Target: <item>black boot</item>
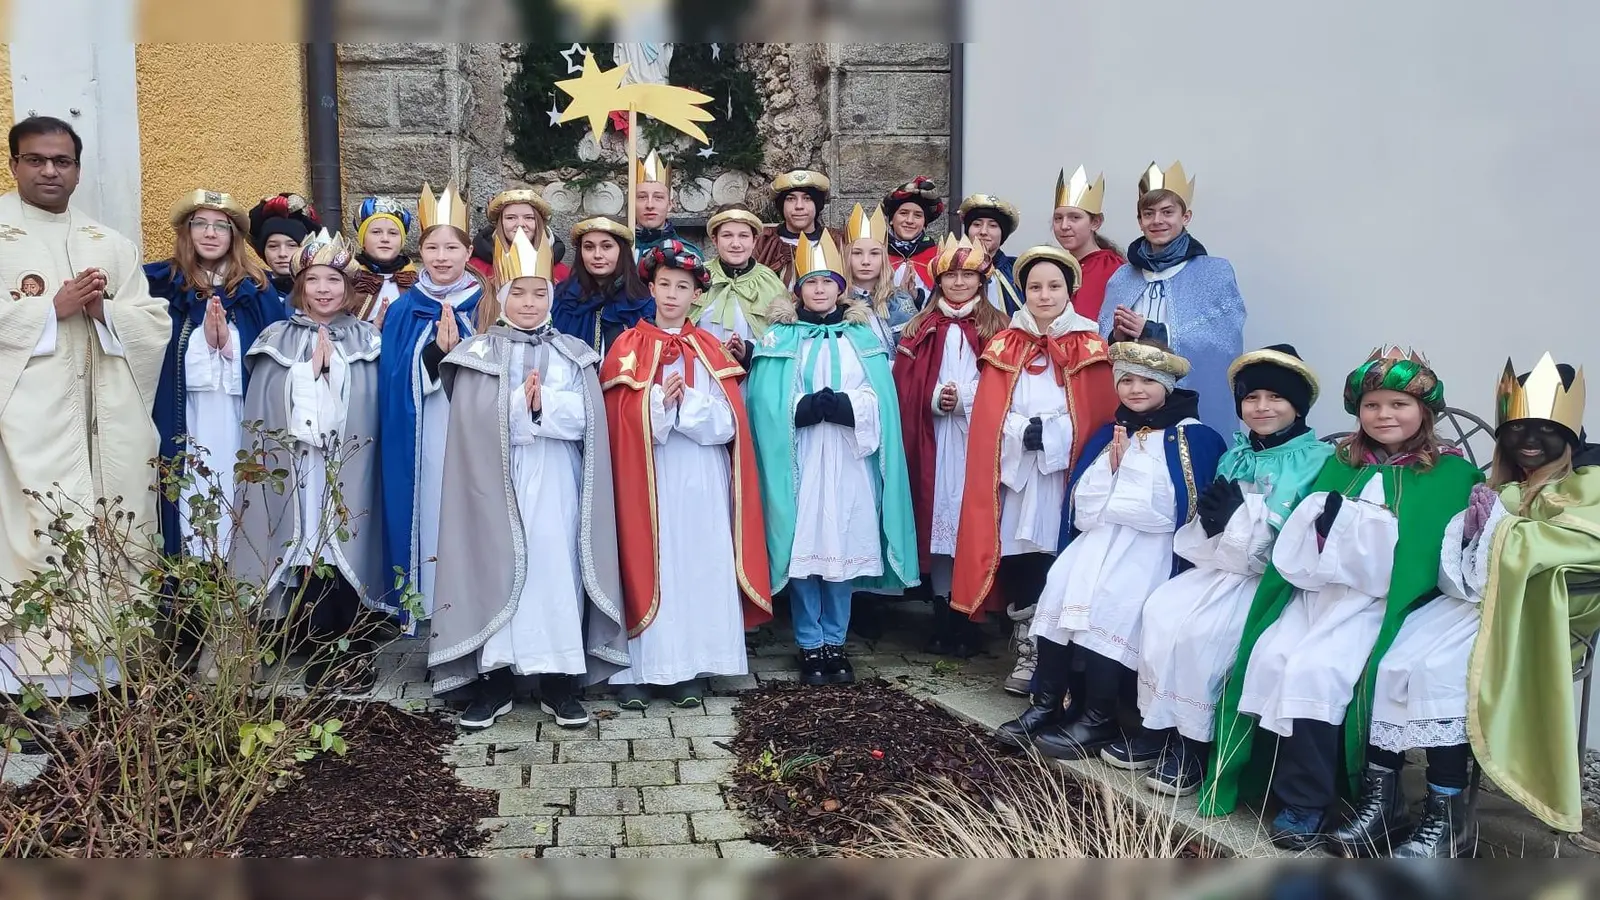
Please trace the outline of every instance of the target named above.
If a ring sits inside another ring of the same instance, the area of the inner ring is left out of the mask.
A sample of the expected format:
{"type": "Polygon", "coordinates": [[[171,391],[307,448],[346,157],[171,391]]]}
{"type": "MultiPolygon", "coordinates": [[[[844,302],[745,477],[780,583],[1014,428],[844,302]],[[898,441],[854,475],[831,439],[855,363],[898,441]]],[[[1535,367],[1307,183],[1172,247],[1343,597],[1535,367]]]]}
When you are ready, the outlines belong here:
{"type": "Polygon", "coordinates": [[[1391,851],[1391,837],[1402,830],[1408,823],[1399,772],[1369,763],[1365,770],[1360,794],[1352,814],[1346,822],[1328,836],[1331,847],[1337,854],[1350,858],[1356,858],[1386,855],[1391,851]]]}
{"type": "Polygon", "coordinates": [[[983,624],[972,620],[968,615],[952,609],[950,613],[950,632],[952,639],[951,655],[965,659],[975,657],[982,652],[985,637],[983,624]]]}
{"type": "Polygon", "coordinates": [[[800,683],[811,686],[819,686],[827,683],[827,664],[825,648],[820,647],[815,649],[808,650],[802,649],[799,654],[800,676],[800,683]]]}
{"type": "Polygon", "coordinates": [[[1395,848],[1393,858],[1454,858],[1471,857],[1478,838],[1478,829],[1467,791],[1446,794],[1430,783],[1422,817],[1406,842],[1395,848]]]}
{"type": "Polygon", "coordinates": [[[935,596],[932,602],[932,632],[925,652],[938,655],[949,655],[955,650],[955,636],[952,631],[953,625],[958,614],[951,610],[948,596],[935,596]]]}
{"type": "Polygon", "coordinates": [[[1024,748],[1030,744],[1034,735],[1058,729],[1065,724],[1063,705],[1063,680],[1059,678],[1050,679],[1041,670],[1037,676],[1037,691],[1031,696],[1032,704],[1020,716],[999,726],[994,733],[995,739],[1000,743],[1015,747],[1024,748]]]}
{"type": "Polygon", "coordinates": [[[1033,739],[1033,746],[1043,756],[1063,760],[1078,760],[1097,756],[1101,749],[1123,737],[1123,733],[1114,715],[1102,710],[1087,709],[1081,718],[1068,724],[1036,734],[1033,739]]]}
{"type": "Polygon", "coordinates": [[[853,667],[845,653],[844,647],[839,645],[826,645],[822,648],[823,656],[823,673],[826,683],[833,684],[846,684],[854,682],[855,678],[853,667]]]}

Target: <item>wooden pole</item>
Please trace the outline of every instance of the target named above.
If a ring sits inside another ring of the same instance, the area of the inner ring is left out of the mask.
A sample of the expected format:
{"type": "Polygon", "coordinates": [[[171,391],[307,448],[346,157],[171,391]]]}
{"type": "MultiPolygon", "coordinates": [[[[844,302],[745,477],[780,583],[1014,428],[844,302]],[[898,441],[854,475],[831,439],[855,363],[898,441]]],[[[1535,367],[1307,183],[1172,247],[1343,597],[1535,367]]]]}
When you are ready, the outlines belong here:
{"type": "Polygon", "coordinates": [[[638,158],[637,149],[638,115],[636,107],[630,104],[628,111],[628,130],[627,151],[628,191],[627,201],[628,215],[628,226],[631,232],[637,229],[636,210],[636,198],[638,158]]]}

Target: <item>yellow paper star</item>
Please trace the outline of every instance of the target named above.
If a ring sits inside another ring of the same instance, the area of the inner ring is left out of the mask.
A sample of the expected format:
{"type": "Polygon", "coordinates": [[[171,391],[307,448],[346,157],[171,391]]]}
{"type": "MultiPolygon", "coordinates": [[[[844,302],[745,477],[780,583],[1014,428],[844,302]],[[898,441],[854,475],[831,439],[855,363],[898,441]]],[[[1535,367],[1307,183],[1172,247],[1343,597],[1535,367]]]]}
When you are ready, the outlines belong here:
{"type": "Polygon", "coordinates": [[[627,373],[631,374],[635,371],[637,363],[636,353],[632,351],[619,359],[620,367],[621,371],[627,373]]]}
{"type": "Polygon", "coordinates": [[[998,354],[1004,348],[1005,342],[1002,337],[996,336],[990,343],[986,352],[990,354],[998,354]]]}
{"type": "Polygon", "coordinates": [[[583,71],[579,78],[555,82],[556,86],[571,96],[572,101],[557,121],[563,123],[587,117],[596,142],[601,139],[611,111],[633,109],[694,138],[703,144],[709,144],[709,138],[695,122],[712,122],[715,117],[699,105],[712,101],[712,97],[690,89],[670,85],[648,84],[621,85],[622,79],[629,67],[625,63],[605,71],[600,70],[593,56],[585,55],[583,71]]]}
{"type": "Polygon", "coordinates": [[[1085,344],[1086,350],[1091,354],[1099,352],[1102,348],[1102,343],[1098,340],[1092,339],[1085,344]]]}
{"type": "Polygon", "coordinates": [[[487,340],[480,338],[474,342],[472,346],[468,348],[468,352],[481,358],[486,358],[489,349],[487,340]]]}
{"type": "Polygon", "coordinates": [[[603,27],[614,23],[626,5],[629,12],[640,12],[659,5],[659,0],[578,0],[558,0],[558,6],[570,16],[577,20],[580,32],[586,35],[596,33],[603,27]]]}

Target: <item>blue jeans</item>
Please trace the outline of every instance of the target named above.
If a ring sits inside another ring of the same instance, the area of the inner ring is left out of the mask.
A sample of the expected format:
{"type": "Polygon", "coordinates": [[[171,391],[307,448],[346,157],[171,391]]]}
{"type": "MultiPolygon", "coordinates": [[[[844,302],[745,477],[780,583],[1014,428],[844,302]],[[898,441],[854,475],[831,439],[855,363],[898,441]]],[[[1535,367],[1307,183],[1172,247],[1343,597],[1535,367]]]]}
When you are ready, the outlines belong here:
{"type": "Polygon", "coordinates": [[[803,650],[817,649],[825,645],[842,646],[845,642],[851,612],[852,582],[827,582],[818,575],[790,581],[793,628],[798,646],[803,650]]]}

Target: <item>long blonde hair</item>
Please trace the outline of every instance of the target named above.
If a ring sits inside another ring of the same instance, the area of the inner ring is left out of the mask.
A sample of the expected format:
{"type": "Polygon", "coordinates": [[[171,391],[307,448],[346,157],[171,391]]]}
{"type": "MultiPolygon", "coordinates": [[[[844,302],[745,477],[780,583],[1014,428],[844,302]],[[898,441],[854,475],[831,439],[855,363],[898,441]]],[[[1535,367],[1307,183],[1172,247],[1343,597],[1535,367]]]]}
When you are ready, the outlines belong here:
{"type": "MultiPolygon", "coordinates": [[[[989,302],[985,293],[987,281],[980,283],[979,291],[972,299],[977,305],[972,315],[981,341],[986,342],[999,332],[1009,327],[1010,323],[1009,319],[989,302]]],[[[903,332],[907,337],[917,334],[936,309],[938,300],[943,299],[942,288],[937,282],[927,302],[908,322],[903,332]]]]}
{"type": "MultiPolygon", "coordinates": [[[[224,279],[222,287],[224,293],[230,295],[247,279],[255,281],[259,288],[265,288],[269,283],[265,268],[249,246],[248,237],[235,226],[230,232],[230,247],[219,262],[224,279]]],[[[189,219],[185,219],[175,227],[175,245],[172,263],[181,275],[187,288],[196,291],[213,289],[212,271],[204,266],[192,240],[189,219]]]]}
{"type": "Polygon", "coordinates": [[[1522,483],[1521,503],[1515,514],[1526,518],[1534,501],[1543,488],[1565,478],[1573,472],[1572,459],[1573,449],[1570,443],[1566,445],[1561,456],[1530,472],[1525,471],[1513,461],[1506,458],[1497,442],[1488,486],[1497,491],[1507,484],[1522,483]]]}

